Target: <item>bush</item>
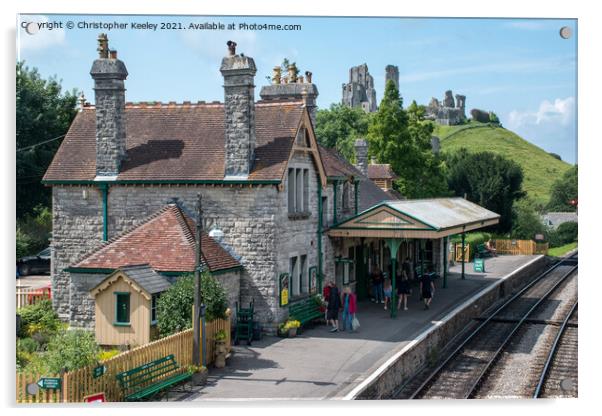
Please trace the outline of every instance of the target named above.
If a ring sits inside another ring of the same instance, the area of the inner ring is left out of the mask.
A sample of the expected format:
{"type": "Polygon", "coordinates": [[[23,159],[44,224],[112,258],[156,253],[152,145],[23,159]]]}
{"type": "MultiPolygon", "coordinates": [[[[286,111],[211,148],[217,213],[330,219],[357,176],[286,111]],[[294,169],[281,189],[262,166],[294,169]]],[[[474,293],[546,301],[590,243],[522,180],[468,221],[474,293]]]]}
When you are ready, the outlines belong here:
{"type": "Polygon", "coordinates": [[[39,302],[33,305],[29,305],[19,309],[17,313],[21,316],[21,326],[19,336],[22,337],[34,337],[35,339],[36,334],[44,334],[53,335],[58,332],[62,325],[56,312],[53,310],[51,301],[46,299],[39,302]]]}
{"type": "Polygon", "coordinates": [[[493,112],[489,112],[489,121],[492,123],[499,124],[500,122],[498,116],[493,112]]]}
{"type": "Polygon", "coordinates": [[[62,370],[70,371],[97,363],[97,358],[100,350],[97,344],[93,333],[85,330],[70,330],[68,331],[63,331],[52,338],[48,344],[48,351],[44,356],[44,360],[47,364],[48,372],[54,373],[58,373],[62,370]]]}
{"type": "Polygon", "coordinates": [[[472,109],[470,112],[473,121],[477,121],[483,123],[488,123],[490,120],[490,116],[488,112],[478,109],[472,109]]]}
{"type": "Polygon", "coordinates": [[[26,214],[22,219],[18,221],[16,233],[16,253],[17,259],[24,256],[35,254],[48,246],[52,228],[52,213],[48,207],[38,206],[34,209],[33,214],[26,214]]]}
{"type": "Polygon", "coordinates": [[[110,359],[121,353],[122,352],[118,349],[114,348],[115,349],[105,350],[101,350],[98,355],[98,361],[105,361],[110,359]]]}
{"type": "MultiPolygon", "coordinates": [[[[194,301],[194,277],[191,273],[179,278],[176,283],[160,296],[157,303],[158,321],[158,326],[159,332],[162,337],[176,333],[189,328],[192,326],[192,308],[194,301]]],[[[220,318],[225,318],[225,312],[227,308],[227,302],[226,293],[217,280],[208,272],[203,272],[201,280],[201,286],[203,298],[206,308],[206,320],[209,321],[220,318]]]]}
{"type": "MultiPolygon", "coordinates": [[[[468,261],[475,256],[474,255],[477,251],[477,246],[486,242],[493,236],[489,233],[485,232],[474,232],[472,233],[467,233],[465,237],[465,245],[469,245],[470,247],[469,251],[470,255],[469,259],[464,260],[468,261]]],[[[451,242],[455,244],[457,243],[461,243],[461,236],[458,235],[450,239],[451,242]]]]}
{"type": "Polygon", "coordinates": [[[536,234],[548,234],[546,226],[543,223],[539,215],[533,202],[527,199],[523,199],[516,203],[513,210],[512,238],[518,239],[529,240],[534,239],[536,234]]]}
{"type": "Polygon", "coordinates": [[[18,339],[17,342],[17,349],[31,354],[32,353],[36,352],[39,348],[40,346],[38,342],[31,338],[24,338],[22,339],[18,339]]]}
{"type": "Polygon", "coordinates": [[[559,247],[577,241],[578,237],[578,222],[566,222],[559,225],[557,229],[551,232],[550,233],[550,247],[559,247]]]}

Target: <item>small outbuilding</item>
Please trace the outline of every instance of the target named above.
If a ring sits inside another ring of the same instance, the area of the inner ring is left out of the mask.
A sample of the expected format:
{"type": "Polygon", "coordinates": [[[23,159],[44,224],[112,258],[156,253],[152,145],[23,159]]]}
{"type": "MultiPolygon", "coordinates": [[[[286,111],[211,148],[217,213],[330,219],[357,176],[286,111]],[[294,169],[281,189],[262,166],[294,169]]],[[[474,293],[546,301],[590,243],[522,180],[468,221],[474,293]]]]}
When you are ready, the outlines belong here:
{"type": "Polygon", "coordinates": [[[110,274],[97,285],[90,290],[90,294],[95,300],[95,330],[97,342],[102,345],[143,345],[158,337],[157,325],[157,301],[162,292],[166,291],[171,285],[167,278],[158,273],[147,264],[122,267],[110,274]]]}

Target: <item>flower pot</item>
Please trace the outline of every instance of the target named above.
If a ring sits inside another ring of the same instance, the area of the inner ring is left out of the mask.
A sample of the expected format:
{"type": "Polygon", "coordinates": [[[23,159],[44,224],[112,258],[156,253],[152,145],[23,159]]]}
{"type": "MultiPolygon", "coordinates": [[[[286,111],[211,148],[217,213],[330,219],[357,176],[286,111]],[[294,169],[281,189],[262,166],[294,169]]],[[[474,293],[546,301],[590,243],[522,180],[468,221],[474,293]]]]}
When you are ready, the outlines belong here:
{"type": "Polygon", "coordinates": [[[296,337],[297,333],[297,328],[289,328],[288,334],[290,338],[295,337],[296,337]]]}
{"type": "Polygon", "coordinates": [[[216,339],[214,367],[219,368],[224,368],[226,364],[225,360],[226,360],[227,349],[225,340],[221,340],[217,341],[216,339]]]}

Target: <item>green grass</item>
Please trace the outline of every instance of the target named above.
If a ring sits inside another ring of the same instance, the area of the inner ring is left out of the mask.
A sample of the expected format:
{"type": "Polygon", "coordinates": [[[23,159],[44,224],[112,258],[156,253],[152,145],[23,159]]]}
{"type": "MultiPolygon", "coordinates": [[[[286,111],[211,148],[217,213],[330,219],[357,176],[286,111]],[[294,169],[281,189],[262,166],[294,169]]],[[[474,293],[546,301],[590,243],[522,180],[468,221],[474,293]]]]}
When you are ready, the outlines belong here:
{"type": "Polygon", "coordinates": [[[555,257],[559,257],[563,255],[576,248],[577,248],[577,242],[573,242],[559,247],[551,248],[548,251],[548,255],[551,256],[555,257]]]}
{"type": "Polygon", "coordinates": [[[443,152],[454,152],[464,147],[470,152],[491,151],[513,160],[522,167],[524,175],[523,188],[534,201],[541,204],[546,204],[549,200],[551,185],[572,166],[553,157],[544,150],[530,143],[516,134],[503,128],[488,124],[472,122],[466,125],[452,126],[436,126],[434,134],[441,139],[441,147],[443,152]]]}

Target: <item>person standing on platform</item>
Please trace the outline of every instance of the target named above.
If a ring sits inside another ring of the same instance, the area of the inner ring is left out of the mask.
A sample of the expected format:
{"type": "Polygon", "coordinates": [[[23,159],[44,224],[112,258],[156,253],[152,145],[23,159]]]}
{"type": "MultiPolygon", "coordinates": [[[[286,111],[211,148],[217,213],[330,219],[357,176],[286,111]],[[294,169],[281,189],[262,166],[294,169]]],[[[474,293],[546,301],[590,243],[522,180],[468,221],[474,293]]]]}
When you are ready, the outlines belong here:
{"type": "MultiPolygon", "coordinates": [[[[330,291],[330,284],[326,284],[323,289],[323,298],[324,302],[328,303],[329,299],[330,291]]],[[[327,323],[328,323],[328,309],[326,308],[324,308],[324,318],[327,323]]]]}
{"type": "Polygon", "coordinates": [[[395,283],[398,283],[398,294],[399,298],[397,308],[399,311],[403,302],[404,310],[408,310],[407,303],[408,298],[410,294],[410,282],[407,274],[405,269],[406,268],[402,269],[400,279],[395,283]]]}
{"type": "Polygon", "coordinates": [[[389,278],[385,278],[384,281],[384,310],[387,310],[389,306],[390,308],[391,306],[392,292],[391,280],[389,278]]]}
{"type": "Polygon", "coordinates": [[[422,273],[420,280],[420,288],[421,296],[425,305],[424,308],[426,310],[430,308],[430,304],[435,291],[435,289],[432,277],[433,273],[432,272],[432,268],[429,268],[427,273],[422,273]]]}
{"type": "Polygon", "coordinates": [[[405,273],[409,282],[413,280],[412,265],[409,257],[406,257],[402,265],[402,269],[405,273]]]}
{"type": "Polygon", "coordinates": [[[327,309],[327,323],[329,323],[333,326],[330,332],[338,332],[338,318],[339,310],[341,306],[341,301],[340,292],[334,281],[331,281],[329,284],[330,288],[329,293],[327,309]]]}
{"type": "Polygon", "coordinates": [[[372,275],[373,291],[373,298],[376,303],[384,303],[383,288],[383,274],[381,270],[376,266],[372,275]]]}
{"type": "Polygon", "coordinates": [[[351,332],[353,332],[353,319],[357,310],[356,295],[352,293],[349,286],[345,286],[342,297],[343,313],[343,321],[342,330],[345,331],[348,327],[351,332]]]}

